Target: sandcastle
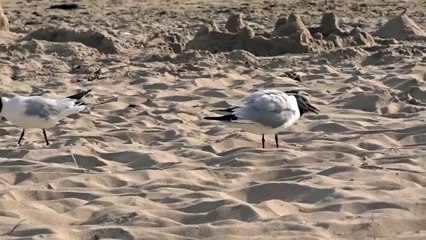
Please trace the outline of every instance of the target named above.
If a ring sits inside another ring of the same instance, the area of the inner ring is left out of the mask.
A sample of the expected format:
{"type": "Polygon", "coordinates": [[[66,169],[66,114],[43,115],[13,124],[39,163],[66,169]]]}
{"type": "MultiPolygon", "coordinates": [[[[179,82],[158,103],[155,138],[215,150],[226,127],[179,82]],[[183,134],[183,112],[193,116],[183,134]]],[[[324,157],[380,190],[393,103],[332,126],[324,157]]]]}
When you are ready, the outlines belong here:
{"type": "Polygon", "coordinates": [[[341,30],[338,25],[338,17],[333,13],[327,13],[323,15],[320,27],[314,28],[307,28],[298,14],[292,13],[287,18],[281,17],[276,21],[274,30],[270,33],[262,34],[257,34],[248,26],[244,22],[240,14],[231,15],[228,20],[225,27],[226,31],[219,31],[213,20],[200,28],[192,40],[188,43],[187,48],[190,49],[207,50],[214,53],[217,52],[231,51],[237,49],[245,50],[252,53],[257,56],[274,56],[289,53],[299,53],[318,52],[334,48],[339,48],[351,46],[373,46],[375,43],[374,39],[370,34],[359,29],[355,29],[348,33],[341,30]]]}

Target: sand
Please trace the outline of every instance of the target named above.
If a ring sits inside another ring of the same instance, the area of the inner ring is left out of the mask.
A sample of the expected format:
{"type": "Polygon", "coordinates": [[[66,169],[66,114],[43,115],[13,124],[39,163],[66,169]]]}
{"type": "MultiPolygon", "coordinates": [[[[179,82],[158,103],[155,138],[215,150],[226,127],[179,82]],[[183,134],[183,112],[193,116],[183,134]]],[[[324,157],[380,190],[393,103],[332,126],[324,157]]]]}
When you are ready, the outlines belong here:
{"type": "Polygon", "coordinates": [[[122,0],[76,1],[78,8],[64,10],[48,7],[61,1],[2,0],[1,4],[8,21],[0,13],[0,96],[24,94],[58,97],[73,94],[82,89],[93,88],[93,94],[86,99],[90,109],[65,119],[59,126],[47,130],[52,146],[45,146],[41,130],[28,130],[22,146],[16,145],[21,130],[2,119],[0,133],[0,239],[338,239],[426,239],[426,84],[426,53],[423,33],[426,28],[425,5],[420,1],[250,1],[140,1],[122,0]],[[322,111],[320,115],[307,115],[279,136],[281,148],[275,149],[273,136],[266,136],[267,148],[261,150],[260,136],[202,120],[213,108],[230,106],[251,92],[270,88],[302,91],[322,111]],[[399,32],[387,24],[392,19],[399,32]],[[75,166],[70,152],[74,155],[79,166],[75,166]]]}

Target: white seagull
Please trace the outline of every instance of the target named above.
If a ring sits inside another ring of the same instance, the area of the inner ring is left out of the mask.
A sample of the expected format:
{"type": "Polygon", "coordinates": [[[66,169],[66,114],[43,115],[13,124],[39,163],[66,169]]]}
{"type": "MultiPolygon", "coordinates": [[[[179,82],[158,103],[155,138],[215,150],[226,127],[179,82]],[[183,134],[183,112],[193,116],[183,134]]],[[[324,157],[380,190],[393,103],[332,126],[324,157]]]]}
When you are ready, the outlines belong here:
{"type": "Polygon", "coordinates": [[[59,121],[72,114],[77,113],[85,109],[85,104],[79,100],[91,92],[91,90],[86,90],[65,98],[59,99],[53,99],[40,96],[16,96],[12,98],[0,97],[0,116],[2,116],[15,125],[24,128],[18,141],[18,145],[19,145],[25,133],[25,129],[35,128],[42,129],[47,146],[49,143],[45,129],[55,126],[59,121]]]}
{"type": "Polygon", "coordinates": [[[265,148],[265,142],[264,135],[266,134],[275,133],[275,139],[277,149],[278,147],[278,132],[279,132],[290,126],[300,118],[304,113],[311,112],[318,114],[319,110],[311,104],[305,97],[298,94],[290,95],[278,90],[270,89],[272,90],[264,90],[252,93],[243,100],[243,106],[237,106],[225,109],[213,110],[213,112],[218,112],[226,114],[218,117],[206,117],[203,119],[225,122],[229,123],[231,126],[240,128],[248,132],[258,134],[262,134],[262,148],[265,148]]]}

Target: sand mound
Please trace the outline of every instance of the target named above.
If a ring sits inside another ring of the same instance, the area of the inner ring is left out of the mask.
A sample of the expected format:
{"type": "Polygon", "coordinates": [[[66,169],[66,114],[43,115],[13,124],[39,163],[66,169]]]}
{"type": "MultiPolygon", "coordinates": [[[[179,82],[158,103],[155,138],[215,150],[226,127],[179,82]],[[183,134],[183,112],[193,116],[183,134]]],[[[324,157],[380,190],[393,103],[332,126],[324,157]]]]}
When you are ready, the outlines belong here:
{"type": "Polygon", "coordinates": [[[386,65],[393,64],[399,62],[408,56],[418,60],[415,61],[421,61],[423,56],[424,48],[422,45],[413,45],[409,46],[407,45],[387,46],[385,45],[373,50],[373,53],[367,57],[362,61],[362,65],[376,65],[374,66],[382,65],[386,65]]]}
{"type": "Polygon", "coordinates": [[[324,59],[333,64],[345,62],[352,63],[360,61],[362,61],[369,53],[361,48],[349,47],[350,48],[339,49],[335,49],[323,52],[324,53],[319,54],[320,59],[324,59]]]}
{"type": "Polygon", "coordinates": [[[79,42],[89,47],[97,49],[100,53],[111,54],[119,53],[123,51],[122,47],[120,45],[116,39],[107,33],[98,31],[85,29],[86,30],[78,29],[80,30],[75,29],[65,28],[46,27],[37,30],[27,35],[24,40],[36,39],[49,41],[54,42],[79,42]]]}
{"type": "Polygon", "coordinates": [[[371,46],[375,43],[373,37],[369,34],[360,30],[349,33],[342,32],[339,27],[337,16],[333,13],[329,13],[325,14],[319,28],[307,28],[299,15],[292,13],[286,18],[281,17],[276,21],[274,30],[270,33],[258,35],[250,27],[246,26],[239,14],[230,16],[225,27],[229,32],[223,32],[219,30],[213,21],[203,26],[199,29],[194,37],[187,45],[188,49],[208,50],[214,53],[234,50],[239,49],[245,50],[257,56],[274,56],[289,53],[298,53],[317,52],[334,48],[340,48],[350,46],[371,46]],[[323,36],[328,37],[323,40],[323,36]]]}
{"type": "Polygon", "coordinates": [[[206,51],[204,52],[200,51],[188,50],[190,51],[185,51],[181,53],[170,59],[170,62],[180,64],[185,64],[198,63],[204,61],[213,61],[215,60],[211,53],[206,51]]]}
{"type": "Polygon", "coordinates": [[[176,54],[181,53],[185,46],[184,36],[178,33],[174,32],[164,32],[160,33],[156,33],[151,36],[148,40],[143,51],[151,55],[157,55],[161,56],[168,55],[176,53],[176,54]]]}
{"type": "Polygon", "coordinates": [[[419,105],[426,106],[426,89],[416,86],[412,86],[407,90],[400,93],[396,96],[395,97],[397,100],[404,101],[411,104],[415,105],[419,105]]]}
{"type": "Polygon", "coordinates": [[[383,38],[391,38],[399,40],[416,40],[421,39],[426,40],[426,32],[421,29],[414,21],[404,14],[402,14],[393,18],[386,23],[376,31],[372,35],[377,36],[383,38]]]}
{"type": "Polygon", "coordinates": [[[0,31],[0,45],[8,45],[14,43],[19,37],[19,35],[13,32],[7,31],[0,31]]]}
{"type": "MultiPolygon", "coordinates": [[[[168,61],[175,56],[180,54],[184,49],[187,41],[186,36],[182,34],[175,31],[163,31],[161,32],[157,32],[147,37],[148,38],[142,42],[144,42],[141,50],[143,51],[145,56],[147,55],[149,57],[144,57],[140,60],[147,62],[164,61],[168,61]]],[[[215,22],[209,22],[214,26],[215,26],[215,22]]],[[[142,46],[138,45],[139,49],[142,46]]]]}
{"type": "Polygon", "coordinates": [[[393,104],[390,100],[392,97],[390,93],[386,91],[377,92],[373,93],[369,92],[358,93],[347,99],[344,104],[342,108],[349,109],[354,109],[368,112],[387,113],[394,113],[399,110],[399,106],[395,106],[398,104],[393,104]],[[393,110],[388,110],[391,109],[393,110]]]}
{"type": "Polygon", "coordinates": [[[236,50],[229,52],[228,57],[230,59],[233,61],[236,61],[246,65],[247,66],[258,66],[259,64],[259,63],[254,55],[249,52],[242,50],[236,50]]]}
{"type": "Polygon", "coordinates": [[[99,54],[97,50],[89,47],[81,43],[77,42],[52,42],[41,40],[32,39],[30,40],[20,41],[14,44],[9,46],[7,50],[14,51],[16,55],[16,53],[27,54],[27,53],[38,54],[56,55],[56,56],[65,58],[74,57],[81,59],[86,58],[90,56],[98,56],[99,54]]]}

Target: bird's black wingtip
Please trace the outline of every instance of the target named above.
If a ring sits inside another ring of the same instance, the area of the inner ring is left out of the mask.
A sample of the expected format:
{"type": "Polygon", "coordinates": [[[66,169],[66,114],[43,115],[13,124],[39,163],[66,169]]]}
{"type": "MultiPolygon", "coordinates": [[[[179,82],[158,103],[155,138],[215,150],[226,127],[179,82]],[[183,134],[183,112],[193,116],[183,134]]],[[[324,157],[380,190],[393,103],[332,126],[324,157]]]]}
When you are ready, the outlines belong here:
{"type": "Polygon", "coordinates": [[[225,121],[229,122],[233,120],[237,120],[238,119],[234,114],[230,114],[228,115],[221,116],[215,117],[204,117],[205,120],[212,120],[221,121],[225,121]]]}
{"type": "Polygon", "coordinates": [[[215,113],[220,114],[228,114],[232,113],[238,108],[239,108],[238,106],[234,106],[234,107],[219,109],[213,109],[209,111],[215,113]]]}
{"type": "Polygon", "coordinates": [[[83,94],[84,92],[84,96],[92,92],[92,89],[88,89],[82,92],[83,94]]]}

